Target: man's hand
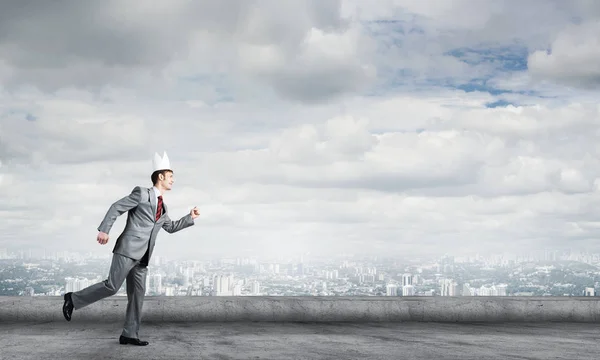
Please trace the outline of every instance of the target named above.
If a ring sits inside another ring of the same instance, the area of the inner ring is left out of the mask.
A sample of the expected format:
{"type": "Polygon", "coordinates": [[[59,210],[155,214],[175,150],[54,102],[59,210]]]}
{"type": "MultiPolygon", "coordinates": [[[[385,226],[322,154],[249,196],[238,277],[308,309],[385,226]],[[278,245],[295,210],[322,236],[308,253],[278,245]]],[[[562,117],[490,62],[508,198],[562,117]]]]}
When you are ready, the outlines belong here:
{"type": "Polygon", "coordinates": [[[197,207],[194,207],[190,212],[190,214],[192,218],[193,219],[197,218],[200,214],[199,209],[198,211],[197,207]]]}
{"type": "Polygon", "coordinates": [[[108,234],[101,231],[100,231],[97,237],[97,241],[102,245],[108,243],[109,237],[109,235],[108,234]]]}

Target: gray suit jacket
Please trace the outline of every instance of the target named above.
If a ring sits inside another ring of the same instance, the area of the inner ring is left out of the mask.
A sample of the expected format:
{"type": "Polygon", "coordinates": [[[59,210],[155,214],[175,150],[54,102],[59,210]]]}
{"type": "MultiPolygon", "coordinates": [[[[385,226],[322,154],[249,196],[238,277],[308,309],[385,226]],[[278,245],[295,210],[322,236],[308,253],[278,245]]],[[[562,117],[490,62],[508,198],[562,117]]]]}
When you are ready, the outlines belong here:
{"type": "Polygon", "coordinates": [[[163,211],[161,217],[155,222],[156,199],[152,188],[136,186],[129,195],[113,203],[106,214],[97,230],[108,234],[117,217],[121,215],[125,212],[128,212],[127,222],[124,230],[117,239],[113,252],[123,255],[136,260],[140,260],[148,250],[148,260],[150,259],[155,245],[156,237],[161,227],[169,233],[173,233],[188,227],[194,225],[194,221],[190,213],[176,221],[172,221],[168,215],[168,208],[163,201],[163,211]]]}

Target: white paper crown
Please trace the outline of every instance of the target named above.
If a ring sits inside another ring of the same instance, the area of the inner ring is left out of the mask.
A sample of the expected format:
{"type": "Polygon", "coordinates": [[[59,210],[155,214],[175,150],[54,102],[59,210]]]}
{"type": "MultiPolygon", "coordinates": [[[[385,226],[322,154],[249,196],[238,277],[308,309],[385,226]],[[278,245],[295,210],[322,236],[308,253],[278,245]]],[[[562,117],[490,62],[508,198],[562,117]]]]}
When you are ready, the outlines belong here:
{"type": "Polygon", "coordinates": [[[169,159],[165,151],[162,158],[157,154],[159,153],[155,153],[153,161],[153,171],[164,170],[171,170],[170,163],[169,159]]]}

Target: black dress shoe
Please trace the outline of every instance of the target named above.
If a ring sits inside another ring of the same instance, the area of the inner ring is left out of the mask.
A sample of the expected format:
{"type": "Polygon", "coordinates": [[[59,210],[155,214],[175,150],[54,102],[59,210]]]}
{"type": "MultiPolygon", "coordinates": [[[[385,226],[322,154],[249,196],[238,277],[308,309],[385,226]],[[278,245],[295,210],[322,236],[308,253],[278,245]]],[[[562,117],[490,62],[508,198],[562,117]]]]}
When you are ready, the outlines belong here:
{"type": "Polygon", "coordinates": [[[123,345],[128,344],[136,345],[141,346],[145,346],[149,344],[149,342],[147,341],[142,341],[136,338],[131,338],[121,335],[119,339],[119,343],[123,345]]]}
{"type": "Polygon", "coordinates": [[[74,307],[71,297],[72,292],[69,292],[64,295],[63,314],[66,320],[69,321],[71,320],[71,317],[74,307]]]}

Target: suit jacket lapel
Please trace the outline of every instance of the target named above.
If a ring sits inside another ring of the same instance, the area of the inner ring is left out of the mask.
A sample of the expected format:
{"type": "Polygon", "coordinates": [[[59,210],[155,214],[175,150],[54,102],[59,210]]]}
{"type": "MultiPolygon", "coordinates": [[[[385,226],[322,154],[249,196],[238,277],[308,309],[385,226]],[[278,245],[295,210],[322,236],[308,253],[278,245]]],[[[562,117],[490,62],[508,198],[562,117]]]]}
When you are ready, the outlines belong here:
{"type": "MultiPolygon", "coordinates": [[[[162,218],[167,211],[167,207],[163,199],[163,210],[160,217],[162,218]]],[[[160,218],[159,219],[160,221],[160,218]]]]}
{"type": "Polygon", "coordinates": [[[151,216],[153,220],[154,220],[156,216],[156,212],[157,206],[156,196],[154,192],[153,188],[150,188],[148,193],[151,205],[152,212],[151,216]]]}

